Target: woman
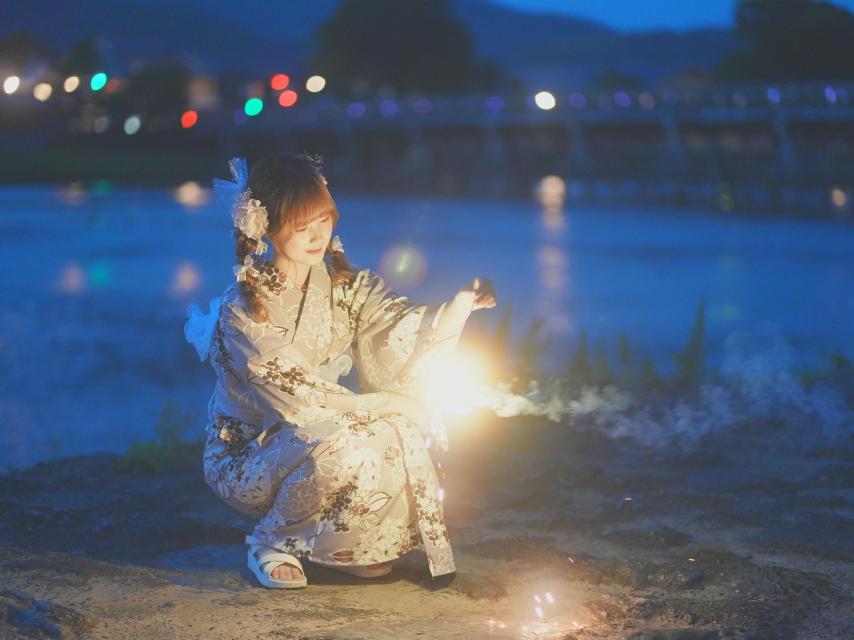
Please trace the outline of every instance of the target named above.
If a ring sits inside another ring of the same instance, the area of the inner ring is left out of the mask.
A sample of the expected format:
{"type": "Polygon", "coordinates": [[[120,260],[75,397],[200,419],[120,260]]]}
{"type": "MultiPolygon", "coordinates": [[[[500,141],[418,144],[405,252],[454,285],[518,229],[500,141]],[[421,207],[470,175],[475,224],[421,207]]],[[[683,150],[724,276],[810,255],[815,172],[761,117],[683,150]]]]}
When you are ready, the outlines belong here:
{"type": "Polygon", "coordinates": [[[488,280],[478,279],[441,306],[417,305],[389,290],[377,273],[350,268],[338,238],[331,235],[339,216],[316,157],[284,153],[257,162],[248,177],[243,159],[230,161],[234,182],[215,181],[215,189],[233,202],[238,279],[212,305],[207,317],[193,305],[185,331],[203,359],[209,354],[218,379],[209,407],[204,458],[205,481],[227,504],[259,521],[247,539],[249,566],[262,585],[274,588],[298,588],[308,585],[299,557],[364,578],[389,574],[392,561],[414,548],[424,548],[432,577],[456,571],[442,512],[440,488],[424,439],[430,421],[419,399],[418,380],[430,361],[443,351],[453,350],[471,310],[496,306],[494,291],[488,280]],[[356,361],[362,393],[356,394],[336,382],[356,361]]]}

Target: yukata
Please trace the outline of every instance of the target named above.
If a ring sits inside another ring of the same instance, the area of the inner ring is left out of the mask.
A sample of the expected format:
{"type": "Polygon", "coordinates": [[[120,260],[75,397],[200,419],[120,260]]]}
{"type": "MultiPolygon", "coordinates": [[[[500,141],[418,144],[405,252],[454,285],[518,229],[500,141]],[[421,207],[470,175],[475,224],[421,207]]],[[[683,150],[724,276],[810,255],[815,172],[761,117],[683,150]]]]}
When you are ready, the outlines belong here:
{"type": "Polygon", "coordinates": [[[344,282],[332,287],[332,267],[325,261],[310,268],[306,291],[296,288],[272,262],[256,260],[260,282],[256,291],[268,314],[266,322],[253,320],[236,282],[212,305],[209,356],[218,378],[209,405],[203,461],[205,481],[227,504],[258,521],[246,542],[270,547],[326,565],[366,565],[393,560],[416,548],[425,550],[432,577],[456,571],[443,513],[441,491],[425,439],[418,426],[402,414],[381,411],[388,392],[413,393],[434,349],[435,328],[445,305],[417,305],[391,291],[380,276],[366,269],[356,271],[344,282]],[[356,363],[362,393],[356,394],[337,382],[356,363]],[[344,411],[334,405],[347,395],[356,408],[344,411]]]}

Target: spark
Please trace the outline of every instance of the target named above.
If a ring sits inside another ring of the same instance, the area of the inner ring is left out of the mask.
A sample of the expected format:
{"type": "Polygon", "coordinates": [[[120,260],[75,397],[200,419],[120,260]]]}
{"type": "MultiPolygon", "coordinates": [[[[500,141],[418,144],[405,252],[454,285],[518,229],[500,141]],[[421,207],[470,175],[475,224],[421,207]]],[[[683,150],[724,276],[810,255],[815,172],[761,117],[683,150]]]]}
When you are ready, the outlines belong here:
{"type": "Polygon", "coordinates": [[[540,603],[541,601],[541,599],[539,595],[537,594],[536,593],[533,597],[536,602],[540,603]]]}
{"type": "Polygon", "coordinates": [[[553,595],[549,592],[546,592],[545,596],[548,602],[550,603],[554,603],[554,599],[553,595]]]}
{"type": "Polygon", "coordinates": [[[542,608],[538,606],[539,607],[535,607],[535,612],[538,618],[542,619],[544,616],[543,610],[542,608]]]}

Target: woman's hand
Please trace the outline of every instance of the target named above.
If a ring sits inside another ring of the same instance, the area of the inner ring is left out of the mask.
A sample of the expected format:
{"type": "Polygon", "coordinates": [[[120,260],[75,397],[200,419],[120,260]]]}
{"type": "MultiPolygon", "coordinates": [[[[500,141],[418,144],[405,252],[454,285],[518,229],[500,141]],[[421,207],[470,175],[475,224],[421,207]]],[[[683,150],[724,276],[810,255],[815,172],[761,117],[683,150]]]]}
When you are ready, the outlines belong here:
{"type": "Polygon", "coordinates": [[[470,284],[459,291],[455,298],[455,303],[457,300],[464,301],[470,305],[471,312],[483,308],[492,308],[496,306],[497,300],[496,292],[492,283],[489,279],[482,277],[476,277],[470,284]]]}

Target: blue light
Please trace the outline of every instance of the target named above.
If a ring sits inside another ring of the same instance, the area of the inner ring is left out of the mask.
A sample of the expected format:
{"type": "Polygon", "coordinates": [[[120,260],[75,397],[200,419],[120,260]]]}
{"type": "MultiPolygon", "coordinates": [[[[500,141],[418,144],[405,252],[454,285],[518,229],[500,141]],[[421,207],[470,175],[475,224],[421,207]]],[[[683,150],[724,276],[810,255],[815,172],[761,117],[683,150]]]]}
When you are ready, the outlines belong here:
{"type": "Polygon", "coordinates": [[[838,96],[836,91],[833,87],[827,86],[824,90],[824,95],[826,99],[829,103],[834,104],[837,102],[838,96]]]}
{"type": "Polygon", "coordinates": [[[780,91],[775,88],[768,88],[766,94],[767,92],[767,97],[769,102],[776,105],[780,104],[781,96],[780,91]]]}
{"type": "Polygon", "coordinates": [[[348,116],[352,118],[360,118],[365,115],[367,109],[364,103],[360,102],[351,102],[347,107],[346,111],[348,116]]]}

